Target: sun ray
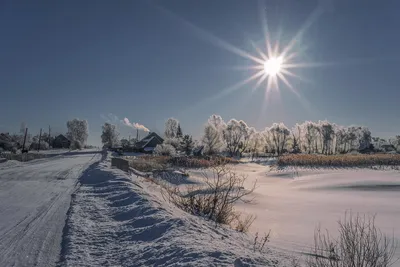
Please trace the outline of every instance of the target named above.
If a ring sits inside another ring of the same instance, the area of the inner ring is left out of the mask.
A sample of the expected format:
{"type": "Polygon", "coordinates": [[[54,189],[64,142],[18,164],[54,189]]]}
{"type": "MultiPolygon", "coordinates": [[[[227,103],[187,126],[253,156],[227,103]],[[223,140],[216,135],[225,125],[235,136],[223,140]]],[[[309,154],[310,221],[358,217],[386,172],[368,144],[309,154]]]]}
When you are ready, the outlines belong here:
{"type": "Polygon", "coordinates": [[[248,71],[252,72],[251,76],[215,93],[211,96],[191,106],[200,106],[209,102],[214,101],[233,93],[253,81],[255,81],[253,85],[248,89],[251,95],[260,87],[265,88],[265,95],[266,99],[270,99],[270,95],[277,96],[280,100],[281,94],[280,90],[286,88],[301,98],[299,91],[292,84],[291,78],[296,78],[304,81],[304,78],[297,75],[293,69],[328,66],[338,63],[301,62],[300,57],[306,49],[304,45],[298,46],[299,42],[307,31],[322,14],[322,9],[319,5],[308,17],[288,43],[283,44],[281,39],[282,35],[282,28],[278,28],[278,38],[272,39],[267,17],[268,14],[264,0],[258,0],[260,17],[264,44],[259,46],[257,42],[249,40],[252,47],[253,54],[247,51],[241,49],[203,29],[197,26],[171,11],[157,4],[154,4],[159,10],[185,27],[195,36],[216,46],[248,60],[253,61],[246,66],[235,66],[227,67],[233,70],[248,71]]]}
{"type": "Polygon", "coordinates": [[[305,23],[301,26],[299,30],[289,43],[284,49],[282,53],[282,56],[285,57],[288,52],[292,50],[295,44],[300,40],[302,36],[306,31],[322,14],[323,9],[322,9],[320,5],[317,6],[317,7],[306,20],[305,23]]]}
{"type": "Polygon", "coordinates": [[[195,25],[194,24],[179,16],[173,12],[159,5],[155,5],[159,10],[170,17],[181,22],[185,26],[195,33],[200,37],[209,42],[235,54],[242,57],[247,58],[261,64],[263,63],[262,59],[255,57],[249,53],[236,47],[224,40],[195,25]]]}
{"type": "Polygon", "coordinates": [[[252,43],[253,48],[257,49],[256,50],[260,55],[264,61],[268,59],[268,58],[261,50],[253,41],[250,41],[251,45],[252,43]]]}
{"type": "Polygon", "coordinates": [[[269,59],[272,55],[272,49],[270,41],[270,36],[268,24],[266,14],[266,8],[265,3],[261,0],[258,1],[259,10],[259,14],[261,21],[264,38],[266,44],[267,56],[269,59]]]}
{"type": "Polygon", "coordinates": [[[252,94],[261,84],[267,77],[268,76],[265,72],[264,75],[261,77],[260,78],[255,85],[255,86],[252,87],[252,92],[251,90],[252,94]]]}
{"type": "Polygon", "coordinates": [[[240,88],[250,82],[264,74],[264,72],[265,71],[261,70],[250,77],[231,86],[223,90],[219,93],[208,99],[209,100],[216,100],[239,89],[240,88]]]}
{"type": "Polygon", "coordinates": [[[250,66],[232,66],[226,67],[233,70],[243,71],[244,70],[262,70],[264,67],[261,65],[254,65],[250,66]]]}
{"type": "Polygon", "coordinates": [[[292,92],[299,98],[301,97],[300,95],[290,83],[283,74],[279,73],[278,75],[279,77],[292,92]]]}

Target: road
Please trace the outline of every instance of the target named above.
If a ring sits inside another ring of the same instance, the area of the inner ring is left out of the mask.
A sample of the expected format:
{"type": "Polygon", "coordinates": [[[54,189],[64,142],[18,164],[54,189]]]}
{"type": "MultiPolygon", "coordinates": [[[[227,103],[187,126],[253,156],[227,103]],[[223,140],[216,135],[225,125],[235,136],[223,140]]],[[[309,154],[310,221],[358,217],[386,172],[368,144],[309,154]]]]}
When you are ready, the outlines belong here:
{"type": "Polygon", "coordinates": [[[79,176],[92,164],[100,160],[101,154],[95,151],[84,151],[80,153],[70,153],[60,156],[23,163],[10,167],[0,167],[0,266],[42,266],[46,267],[55,266],[60,256],[62,237],[67,212],[70,205],[71,195],[76,188],[79,176]]]}

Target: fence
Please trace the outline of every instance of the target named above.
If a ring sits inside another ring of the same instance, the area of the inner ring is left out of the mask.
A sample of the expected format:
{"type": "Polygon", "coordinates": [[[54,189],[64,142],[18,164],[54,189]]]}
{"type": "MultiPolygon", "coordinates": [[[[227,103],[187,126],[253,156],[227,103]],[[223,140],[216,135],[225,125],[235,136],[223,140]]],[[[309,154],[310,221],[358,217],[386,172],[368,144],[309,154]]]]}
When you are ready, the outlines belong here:
{"type": "Polygon", "coordinates": [[[121,158],[112,158],[111,161],[111,166],[122,170],[126,172],[129,172],[129,161],[125,160],[121,158]]]}

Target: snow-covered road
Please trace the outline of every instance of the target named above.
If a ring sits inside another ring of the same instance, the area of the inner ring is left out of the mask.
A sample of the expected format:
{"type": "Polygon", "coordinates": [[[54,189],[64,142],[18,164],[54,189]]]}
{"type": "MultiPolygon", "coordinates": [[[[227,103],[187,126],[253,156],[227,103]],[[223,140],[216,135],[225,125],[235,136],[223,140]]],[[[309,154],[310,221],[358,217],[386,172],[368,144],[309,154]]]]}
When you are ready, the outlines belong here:
{"type": "Polygon", "coordinates": [[[24,163],[11,164],[10,167],[0,167],[0,266],[55,266],[60,256],[62,238],[67,212],[70,205],[71,195],[75,190],[78,178],[90,165],[100,160],[101,154],[95,151],[83,151],[79,153],[68,153],[61,156],[24,163]]]}

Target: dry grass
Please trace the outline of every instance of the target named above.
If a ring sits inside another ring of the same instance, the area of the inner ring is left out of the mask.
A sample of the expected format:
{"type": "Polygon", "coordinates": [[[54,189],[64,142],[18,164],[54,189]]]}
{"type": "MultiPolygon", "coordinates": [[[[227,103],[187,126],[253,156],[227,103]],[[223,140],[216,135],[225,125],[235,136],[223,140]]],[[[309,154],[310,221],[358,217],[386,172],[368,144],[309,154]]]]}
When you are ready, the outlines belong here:
{"type": "Polygon", "coordinates": [[[5,158],[8,160],[16,160],[22,162],[24,162],[32,160],[44,158],[48,157],[48,156],[44,154],[28,153],[19,154],[7,153],[0,153],[0,158],[5,158]]]}
{"type": "Polygon", "coordinates": [[[278,162],[278,166],[308,166],[331,167],[361,167],[384,166],[400,166],[400,154],[372,154],[366,155],[362,154],[358,155],[321,155],[297,154],[295,155],[286,155],[279,157],[278,162]]]}
{"type": "Polygon", "coordinates": [[[179,157],[161,156],[141,156],[133,159],[129,157],[124,157],[130,162],[130,166],[135,169],[144,172],[149,172],[155,170],[164,170],[168,168],[208,168],[219,165],[224,164],[235,164],[239,163],[239,161],[229,158],[222,157],[208,158],[186,157],[188,156],[179,157]]]}

